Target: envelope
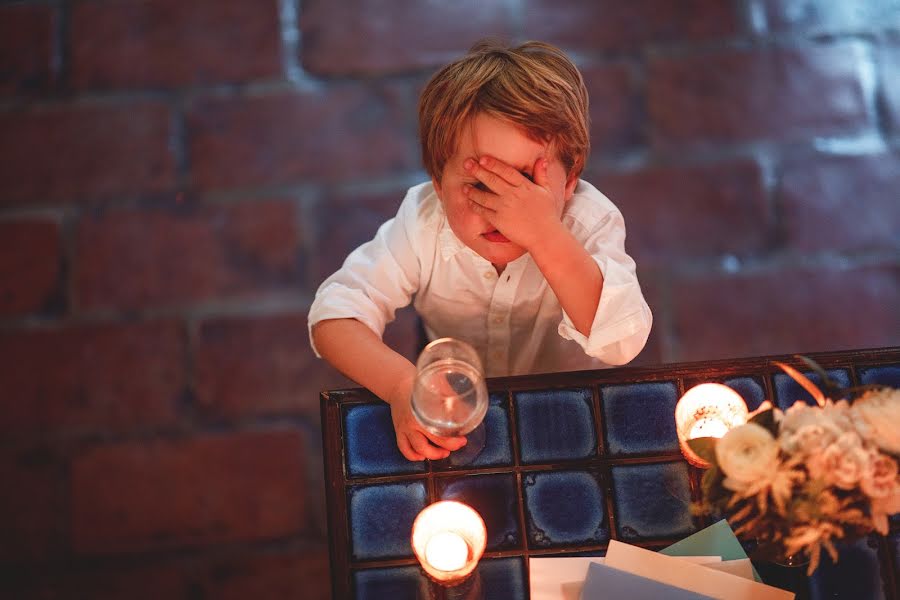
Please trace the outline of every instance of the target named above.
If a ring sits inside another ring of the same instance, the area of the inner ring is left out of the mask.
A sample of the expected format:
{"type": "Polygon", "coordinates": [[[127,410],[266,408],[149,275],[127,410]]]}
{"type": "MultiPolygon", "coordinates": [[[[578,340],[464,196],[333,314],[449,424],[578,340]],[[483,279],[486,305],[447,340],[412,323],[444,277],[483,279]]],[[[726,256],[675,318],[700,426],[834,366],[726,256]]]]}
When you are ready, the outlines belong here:
{"type": "Polygon", "coordinates": [[[727,573],[718,571],[686,562],[680,559],[627,544],[611,539],[607,552],[605,565],[680,588],[697,592],[721,600],[791,600],[795,597],[793,593],[727,573]]]}

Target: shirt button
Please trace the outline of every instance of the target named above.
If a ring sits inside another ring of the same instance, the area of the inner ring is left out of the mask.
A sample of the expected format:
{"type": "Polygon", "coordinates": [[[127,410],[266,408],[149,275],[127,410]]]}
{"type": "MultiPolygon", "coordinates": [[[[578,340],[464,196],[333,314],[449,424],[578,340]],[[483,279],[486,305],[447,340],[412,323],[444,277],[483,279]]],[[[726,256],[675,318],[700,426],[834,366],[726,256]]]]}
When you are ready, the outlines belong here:
{"type": "Polygon", "coordinates": [[[495,317],[492,321],[496,324],[500,324],[503,322],[503,318],[501,317],[495,317]]]}
{"type": "Polygon", "coordinates": [[[500,351],[494,351],[492,355],[493,355],[493,358],[498,360],[500,359],[502,355],[500,351]]]}
{"type": "Polygon", "coordinates": [[[494,273],[490,271],[486,271],[483,275],[485,279],[490,279],[493,277],[494,273]]]}

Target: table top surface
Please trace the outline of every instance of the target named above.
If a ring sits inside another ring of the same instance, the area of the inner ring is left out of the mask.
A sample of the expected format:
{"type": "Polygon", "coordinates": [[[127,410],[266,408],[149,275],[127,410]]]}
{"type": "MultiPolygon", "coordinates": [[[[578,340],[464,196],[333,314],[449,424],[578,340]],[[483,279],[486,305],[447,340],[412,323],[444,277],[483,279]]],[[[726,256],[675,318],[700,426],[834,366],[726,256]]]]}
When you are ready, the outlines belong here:
{"type": "MultiPolygon", "coordinates": [[[[768,398],[783,409],[799,399],[813,404],[812,398],[774,364],[776,360],[803,367],[793,356],[755,358],[489,379],[490,405],[485,419],[486,445],[472,464],[459,468],[433,461],[409,462],[397,450],[389,407],[362,388],[322,392],[321,401],[330,552],[334,598],[428,598],[428,581],[413,555],[409,542],[412,523],[419,511],[436,500],[457,499],[474,507],[484,518],[488,533],[487,548],[478,568],[484,599],[528,599],[528,561],[531,556],[603,555],[611,538],[658,550],[709,524],[691,516],[690,503],[698,498],[700,472],[689,466],[680,453],[674,422],[674,406],[686,389],[703,382],[722,382],[739,392],[751,411],[768,398]]],[[[843,547],[837,565],[826,559],[809,580],[803,574],[798,596],[900,599],[900,519],[893,517],[891,535],[871,537],[843,547]]],[[[900,387],[900,348],[810,354],[840,386],[877,383],[900,387]]],[[[767,582],[784,585],[769,578],[785,575],[761,568],[767,582]]],[[[787,574],[796,580],[796,569],[787,574]]],[[[818,376],[806,373],[816,383],[818,376]]]]}

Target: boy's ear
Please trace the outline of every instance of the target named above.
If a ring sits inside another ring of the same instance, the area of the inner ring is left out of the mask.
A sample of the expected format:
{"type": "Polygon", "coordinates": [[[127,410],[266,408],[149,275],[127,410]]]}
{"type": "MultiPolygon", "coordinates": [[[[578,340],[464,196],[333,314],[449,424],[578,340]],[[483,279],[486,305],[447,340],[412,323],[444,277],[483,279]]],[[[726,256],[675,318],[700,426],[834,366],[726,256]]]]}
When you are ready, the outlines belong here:
{"type": "Polygon", "coordinates": [[[567,202],[569,201],[574,193],[574,190],[578,183],[579,179],[578,175],[573,172],[569,176],[566,182],[564,190],[564,201],[567,202]]]}
{"type": "Polygon", "coordinates": [[[436,192],[439,197],[442,197],[442,193],[440,181],[434,177],[432,177],[431,180],[434,188],[436,192]]]}

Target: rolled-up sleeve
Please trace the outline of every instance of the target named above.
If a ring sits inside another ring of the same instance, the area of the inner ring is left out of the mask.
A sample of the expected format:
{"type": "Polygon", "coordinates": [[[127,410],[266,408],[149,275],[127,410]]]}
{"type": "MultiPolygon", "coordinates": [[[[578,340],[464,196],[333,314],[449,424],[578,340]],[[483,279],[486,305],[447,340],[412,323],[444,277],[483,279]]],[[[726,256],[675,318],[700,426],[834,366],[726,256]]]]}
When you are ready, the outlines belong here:
{"type": "Polygon", "coordinates": [[[394,319],[396,310],[409,304],[418,287],[420,272],[420,265],[415,251],[416,221],[418,205],[414,194],[410,193],[404,200],[396,216],[381,225],[373,239],[360,246],[349,255],[340,269],[323,282],[318,289],[308,315],[308,324],[310,343],[316,355],[320,355],[314,344],[312,334],[313,327],[322,320],[352,318],[363,323],[380,337],[388,323],[394,319]]]}
{"type": "Polygon", "coordinates": [[[588,337],[577,330],[569,316],[563,310],[563,318],[558,329],[560,335],[579,344],[587,354],[609,365],[624,365],[638,355],[645,345],[652,326],[652,314],[643,296],[636,274],[635,262],[625,251],[625,227],[623,217],[616,208],[604,216],[597,227],[585,233],[583,242],[586,249],[598,265],[603,276],[603,287],[597,309],[588,337]]]}

